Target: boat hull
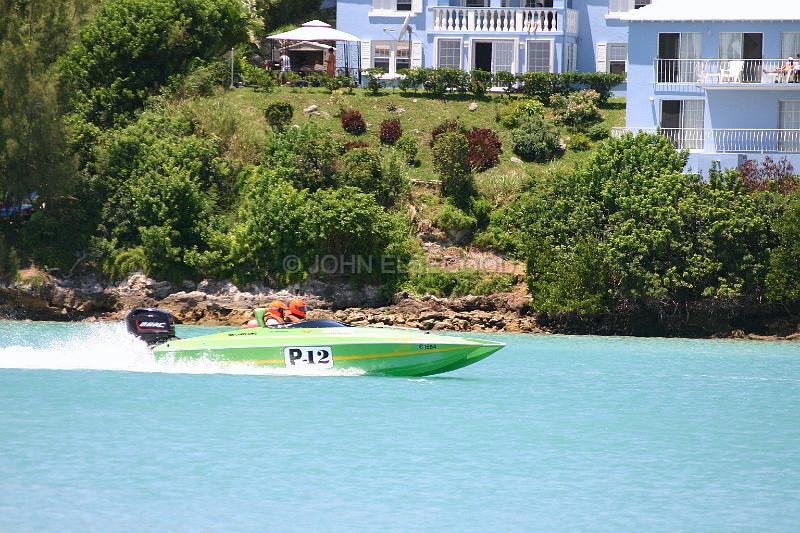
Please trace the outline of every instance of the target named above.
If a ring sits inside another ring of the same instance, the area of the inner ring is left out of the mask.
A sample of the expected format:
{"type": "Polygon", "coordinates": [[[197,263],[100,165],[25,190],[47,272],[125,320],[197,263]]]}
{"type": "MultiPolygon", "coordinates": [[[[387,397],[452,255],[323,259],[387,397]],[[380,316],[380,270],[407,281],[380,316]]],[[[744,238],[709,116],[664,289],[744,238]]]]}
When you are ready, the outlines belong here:
{"type": "Polygon", "coordinates": [[[217,361],[281,368],[312,369],[354,369],[370,374],[405,376],[423,376],[452,371],[476,363],[502,348],[505,344],[486,340],[431,334],[417,330],[393,328],[348,327],[344,328],[308,328],[277,329],[261,328],[235,331],[168,342],[153,349],[156,357],[183,360],[205,358],[217,361]]]}

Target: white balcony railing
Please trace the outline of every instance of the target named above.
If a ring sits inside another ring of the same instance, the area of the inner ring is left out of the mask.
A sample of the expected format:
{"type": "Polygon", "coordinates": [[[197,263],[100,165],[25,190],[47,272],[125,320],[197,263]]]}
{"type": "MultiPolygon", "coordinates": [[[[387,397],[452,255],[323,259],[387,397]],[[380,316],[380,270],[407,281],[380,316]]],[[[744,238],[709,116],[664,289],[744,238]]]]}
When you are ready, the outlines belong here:
{"type": "MultiPolygon", "coordinates": [[[[563,22],[559,17],[563,17],[564,10],[560,9],[525,8],[481,8],[459,7],[432,7],[434,31],[473,32],[482,32],[551,33],[564,31],[563,22]]],[[[565,30],[577,32],[577,12],[572,23],[568,19],[565,30]],[[574,28],[570,30],[570,23],[574,28]]],[[[566,10],[568,14],[573,10],[566,10]]]]}
{"type": "Polygon", "coordinates": [[[688,128],[614,128],[611,133],[615,137],[619,137],[628,132],[636,132],[659,133],[672,139],[677,149],[704,149],[705,145],[713,143],[713,151],[720,153],[800,153],[800,129],[710,129],[688,128]]]}
{"type": "Polygon", "coordinates": [[[666,84],[715,85],[740,84],[781,84],[785,85],[796,84],[800,89],[800,60],[796,60],[787,65],[787,59],[751,59],[743,60],[699,59],[656,59],[654,63],[654,78],[656,83],[666,84]]]}

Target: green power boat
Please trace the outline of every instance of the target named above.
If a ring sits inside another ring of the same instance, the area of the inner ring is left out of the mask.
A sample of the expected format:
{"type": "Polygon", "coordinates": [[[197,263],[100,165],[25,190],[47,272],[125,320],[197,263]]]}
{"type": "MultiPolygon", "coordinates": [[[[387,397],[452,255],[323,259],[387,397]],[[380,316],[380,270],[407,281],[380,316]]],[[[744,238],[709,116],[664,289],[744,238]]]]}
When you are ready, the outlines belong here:
{"type": "MultiPolygon", "coordinates": [[[[411,328],[350,326],[331,320],[312,320],[280,327],[262,327],[237,330],[185,339],[175,338],[175,318],[167,311],[156,309],[134,309],[126,319],[128,331],[151,345],[156,358],[170,358],[177,360],[206,358],[219,361],[297,370],[359,370],[369,374],[404,376],[425,376],[452,371],[478,362],[504,347],[504,343],[481,339],[439,335],[411,328]]],[[[263,311],[258,309],[256,315],[259,325],[263,325],[263,311]]]]}

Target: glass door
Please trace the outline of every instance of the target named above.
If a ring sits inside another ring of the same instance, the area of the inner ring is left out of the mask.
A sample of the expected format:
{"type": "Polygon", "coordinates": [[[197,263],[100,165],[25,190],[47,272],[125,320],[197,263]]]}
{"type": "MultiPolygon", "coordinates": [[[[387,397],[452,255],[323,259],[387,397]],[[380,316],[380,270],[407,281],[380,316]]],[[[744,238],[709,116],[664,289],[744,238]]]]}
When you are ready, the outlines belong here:
{"type": "Polygon", "coordinates": [[[491,44],[493,45],[492,56],[492,72],[494,73],[502,71],[513,72],[514,64],[514,43],[511,41],[495,41],[491,44]]]}
{"type": "Polygon", "coordinates": [[[701,33],[659,33],[659,40],[657,82],[662,83],[683,83],[699,81],[701,73],[699,71],[700,61],[701,33]]]}

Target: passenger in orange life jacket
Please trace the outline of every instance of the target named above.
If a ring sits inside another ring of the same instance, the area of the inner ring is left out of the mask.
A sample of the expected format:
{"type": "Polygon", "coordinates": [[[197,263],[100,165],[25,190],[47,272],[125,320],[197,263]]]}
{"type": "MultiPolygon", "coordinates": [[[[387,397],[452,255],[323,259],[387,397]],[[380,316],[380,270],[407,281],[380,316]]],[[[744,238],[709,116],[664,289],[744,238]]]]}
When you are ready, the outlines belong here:
{"type": "Polygon", "coordinates": [[[275,300],[269,304],[265,318],[265,326],[270,327],[285,325],[286,314],[289,310],[285,303],[279,300],[275,300]]]}
{"type": "Polygon", "coordinates": [[[306,320],[307,308],[306,302],[302,299],[293,299],[289,304],[288,309],[288,313],[285,317],[287,321],[295,323],[304,321],[306,320]]]}

